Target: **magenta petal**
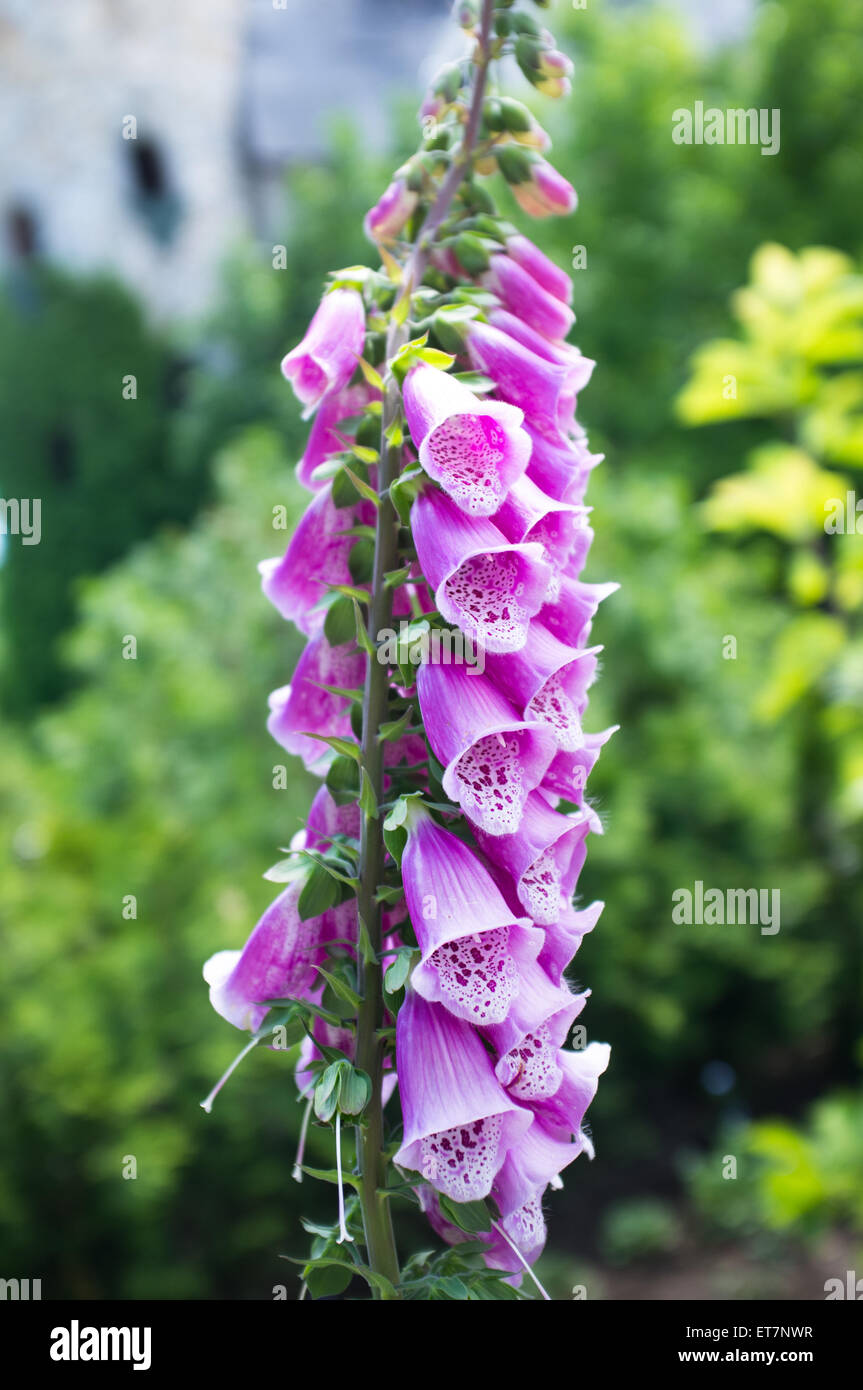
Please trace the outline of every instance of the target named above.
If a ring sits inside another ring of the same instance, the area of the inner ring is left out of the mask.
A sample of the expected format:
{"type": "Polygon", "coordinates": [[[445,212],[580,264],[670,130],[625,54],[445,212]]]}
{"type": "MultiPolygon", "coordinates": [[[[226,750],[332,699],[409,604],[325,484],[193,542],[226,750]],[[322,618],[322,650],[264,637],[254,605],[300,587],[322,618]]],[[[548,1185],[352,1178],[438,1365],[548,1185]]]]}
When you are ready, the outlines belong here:
{"type": "Polygon", "coordinates": [[[542,549],[538,544],[509,545],[500,531],[488,519],[467,519],[445,495],[430,487],[415,500],[411,514],[414,537],[422,571],[434,591],[437,606],[446,620],[459,626],[471,639],[490,651],[514,651],[524,644],[530,619],[543,603],[551,580],[551,570],[542,557],[542,549]]]}
{"type": "Polygon", "coordinates": [[[304,486],[313,490],[319,489],[323,484],[315,481],[312,476],[316,469],[333,455],[345,449],[347,438],[342,429],[343,425],[364,411],[369,402],[380,395],[364,382],[338,390],[330,390],[323,399],[313,421],[304,455],[296,469],[297,480],[304,486]]]}
{"type": "Polygon", "coordinates": [[[580,723],[587,704],[587,692],[595,676],[599,647],[578,650],[568,646],[553,635],[541,621],[536,620],[531,623],[526,644],[520,651],[505,658],[489,654],[486,659],[486,668],[489,676],[505,693],[526,720],[539,720],[550,728],[560,749],[571,751],[584,748],[586,739],[580,723]]]}
{"type": "Polygon", "coordinates": [[[398,236],[418,204],[419,195],[410,189],[404,178],[396,178],[388,187],[375,206],[369,211],[364,221],[364,229],[369,240],[376,243],[391,241],[398,236]]]}
{"type": "Polygon", "coordinates": [[[569,440],[560,435],[556,439],[549,433],[544,434],[531,426],[527,428],[532,442],[532,452],[527,474],[542,490],[550,496],[569,503],[579,503],[583,501],[592,468],[599,464],[605,456],[591,454],[583,438],[569,440]]]}
{"type": "Polygon", "coordinates": [[[324,296],[302,342],[285,356],[281,365],[282,373],[291,384],[297,397],[304,406],[304,419],[310,415],[328,392],[338,390],[347,385],[356,368],[363,349],[365,333],[365,313],[361,295],[354,289],[336,289],[324,296]]]}
{"type": "Polygon", "coordinates": [[[556,1138],[564,1140],[574,1137],[593,1158],[593,1146],[584,1134],[582,1129],[585,1112],[597,1093],[599,1076],[606,1070],[610,1059],[610,1049],[607,1044],[592,1043],[580,1051],[560,1053],[559,1061],[563,1074],[563,1081],[553,1096],[536,1102],[534,1110],[543,1128],[556,1138]]]}
{"type": "Polygon", "coordinates": [[[326,611],[314,608],[328,591],[328,586],[352,583],[348,559],[355,538],[341,534],[358,522],[369,519],[370,505],[337,509],[332,502],[332,486],[328,485],[316,497],[305,511],[283,558],[263,561],[259,566],[263,592],[284,618],[293,622],[305,635],[321,632],[326,611]]]}
{"type": "Polygon", "coordinates": [[[299,661],[291,684],[273,693],[270,698],[270,716],[266,725],[274,739],[290,753],[302,758],[307,768],[314,770],[316,765],[332,757],[326,744],[306,737],[306,733],[353,738],[350,722],[350,702],[342,696],[330,694],[322,686],[355,689],[362,686],[365,676],[365,657],[348,646],[331,647],[323,636],[316,636],[309,642],[299,661]]]}
{"type": "Polygon", "coordinates": [[[307,818],[307,848],[326,848],[332,841],[333,836],[344,835],[358,840],[360,833],[360,813],[358,803],[354,801],[342,806],[336,803],[325,786],[321,786],[314,797],[307,818]]]}
{"type": "Polygon", "coordinates": [[[524,473],[530,454],[530,439],[521,427],[523,416],[518,407],[497,401],[482,401],[453,376],[421,362],[409,371],[404,385],[404,402],[407,421],[424,470],[441,486],[463,511],[475,516],[489,516],[496,512],[512,484],[524,473]]]}
{"type": "Polygon", "coordinates": [[[558,1137],[542,1124],[534,1123],[510,1151],[495,1180],[493,1195],[504,1217],[516,1212],[533,1198],[541,1197],[549,1183],[556,1178],[565,1167],[577,1158],[582,1149],[579,1145],[558,1137]]]}
{"type": "Polygon", "coordinates": [[[209,959],[204,967],[204,978],[210,986],[210,1000],[216,1011],[237,1027],[254,1031],[259,1027],[268,1010],[260,1005],[263,1000],[290,997],[309,997],[319,981],[315,966],[324,959],[326,943],[337,936],[355,932],[356,903],[349,902],[323,916],[301,921],[297,908],[302,882],[294,882],[287,887],[264,913],[241,951],[221,951],[209,959]]]}
{"type": "Polygon", "coordinates": [[[471,668],[438,664],[423,664],[417,673],[417,689],[426,733],[435,755],[445,766],[443,785],[447,795],[458,802],[475,823],[491,834],[511,833],[517,828],[528,792],[540,784],[556,749],[556,739],[544,721],[526,722],[491,682],[471,668]]]}
{"type": "Polygon", "coordinates": [[[487,1196],[508,1151],[531,1124],[531,1112],[512,1103],[495,1077],[492,1062],[473,1027],[409,989],[397,1019],[397,1067],[404,1122],[404,1139],[394,1161],[400,1166],[420,1172],[438,1190],[458,1201],[478,1200],[487,1196]]]}
{"type": "Polygon", "coordinates": [[[526,236],[515,234],[507,238],[506,247],[508,256],[525,269],[547,292],[566,304],[572,303],[573,285],[571,278],[562,270],[526,236]]]}
{"type": "Polygon", "coordinates": [[[556,500],[543,492],[531,478],[524,476],[513,486],[495,518],[495,523],[512,543],[535,542],[542,545],[545,559],[553,568],[553,578],[548,597],[551,602],[560,586],[560,577],[564,574],[577,576],[583,566],[593,538],[593,532],[587,524],[587,509],[580,505],[556,500]]]}
{"type": "Polygon", "coordinates": [[[543,780],[542,791],[547,791],[574,803],[581,803],[584,798],[588,778],[596,764],[603,746],[617,730],[619,726],[614,726],[597,734],[584,734],[582,746],[574,750],[562,749],[554,758],[543,780]]]}
{"type": "Polygon", "coordinates": [[[575,315],[567,305],[550,293],[519,263],[504,253],[492,255],[488,271],[482,277],[482,283],[499,296],[505,308],[534,330],[550,340],[559,341],[566,338],[575,321],[575,315]]]}
{"type": "Polygon", "coordinates": [[[523,917],[513,915],[484,867],[465,843],[437,825],[426,813],[413,816],[402,861],[402,873],[407,906],[422,956],[412,975],[414,988],[428,1000],[439,1002],[460,1017],[476,1023],[503,1021],[519,988],[519,971],[526,962],[535,959],[543,944],[543,934],[523,917]]]}
{"type": "Polygon", "coordinates": [[[582,909],[567,906],[556,923],[545,928],[545,943],[538,959],[540,964],[555,984],[561,984],[564,972],[577,952],[584,936],[594,928],[604,907],[604,902],[597,901],[582,909]]]}
{"type": "Polygon", "coordinates": [[[506,309],[493,307],[488,314],[488,323],[540,357],[564,367],[569,371],[566,391],[574,397],[587,385],[591,378],[596,365],[595,361],[584,356],[576,345],[568,343],[552,342],[506,309]]]}
{"type": "Polygon", "coordinates": [[[599,604],[620,588],[618,583],[590,584],[564,577],[556,601],[545,605],[541,610],[539,616],[541,623],[563,643],[582,648],[587,642],[599,604]]]}
{"type": "Polygon", "coordinates": [[[573,994],[567,985],[552,982],[538,963],[534,962],[523,968],[518,996],[506,1020],[485,1030],[499,1058],[495,1068],[497,1077],[514,1099],[526,1103],[554,1094],[562,1080],[563,1074],[558,1064],[558,1052],[567,1040],[571,1026],[583,1008],[589,993],[573,994]]]}
{"type": "Polygon", "coordinates": [[[494,379],[499,397],[522,409],[532,430],[558,441],[571,413],[572,389],[570,368],[540,356],[491,325],[473,321],[470,326],[467,341],[468,353],[473,366],[494,379]]]}
{"type": "Polygon", "coordinates": [[[492,837],[477,829],[477,841],[489,858],[510,874],[516,886],[516,893],[525,910],[534,921],[544,926],[556,923],[571,897],[586,856],[586,835],[600,828],[595,816],[587,810],[566,816],[553,810],[539,793],[533,791],[526,800],[522,822],[515,835],[492,837]]]}

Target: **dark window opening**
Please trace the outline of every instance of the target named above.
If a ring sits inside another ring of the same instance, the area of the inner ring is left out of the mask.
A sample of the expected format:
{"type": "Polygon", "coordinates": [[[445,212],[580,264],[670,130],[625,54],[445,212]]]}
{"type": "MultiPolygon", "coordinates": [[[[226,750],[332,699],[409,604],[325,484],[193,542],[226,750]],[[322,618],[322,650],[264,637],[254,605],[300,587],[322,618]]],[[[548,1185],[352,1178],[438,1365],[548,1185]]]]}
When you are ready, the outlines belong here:
{"type": "Polygon", "coordinates": [[[152,141],[145,139],[141,140],[137,139],[129,142],[135,181],[138,192],[147,198],[158,198],[164,196],[167,191],[167,183],[162,156],[157,146],[152,141]]]}
{"type": "Polygon", "coordinates": [[[37,222],[32,212],[24,206],[15,206],[7,213],[7,232],[9,245],[15,258],[19,260],[28,260],[35,257],[39,248],[39,240],[37,222]]]}
{"type": "Polygon", "coordinates": [[[169,244],[176,234],[182,215],[181,202],[171,183],[168,163],[158,143],[147,136],[124,142],[129,163],[133,203],[138,214],[155,240],[164,245],[169,244]]]}

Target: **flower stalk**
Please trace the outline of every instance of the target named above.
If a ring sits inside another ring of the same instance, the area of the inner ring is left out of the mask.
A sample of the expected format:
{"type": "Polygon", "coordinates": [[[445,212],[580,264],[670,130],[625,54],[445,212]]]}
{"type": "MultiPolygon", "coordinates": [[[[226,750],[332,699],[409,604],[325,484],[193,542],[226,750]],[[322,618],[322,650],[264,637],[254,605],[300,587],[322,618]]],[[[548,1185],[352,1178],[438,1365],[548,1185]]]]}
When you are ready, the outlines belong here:
{"type": "MultiPolygon", "coordinates": [[[[398,1287],[399,1269],[386,1183],[382,1103],[383,1057],[381,1034],[383,1015],[381,904],[375,899],[384,868],[382,817],[376,812],[383,799],[383,746],[379,731],[388,718],[389,678],[386,665],[369,655],[363,701],[362,765],[372,792],[375,811],[364,814],[361,828],[358,909],[368,948],[359,954],[358,977],[360,1000],[357,1023],[357,1065],[371,1078],[372,1092],[362,1125],[356,1127],[362,1218],[370,1267],[398,1287]]],[[[445,179],[419,233],[391,314],[386,343],[386,361],[391,363],[409,340],[409,321],[400,309],[423,277],[436,232],[448,213],[459,186],[470,168],[477,138],[489,64],[493,0],[483,0],[473,95],[461,155],[445,179]]],[[[375,649],[382,633],[392,626],[393,590],[385,583],[386,575],[398,566],[398,518],[389,492],[402,467],[402,446],[389,441],[403,411],[399,381],[390,373],[385,383],[383,404],[374,561],[367,631],[370,645],[375,649]]]]}

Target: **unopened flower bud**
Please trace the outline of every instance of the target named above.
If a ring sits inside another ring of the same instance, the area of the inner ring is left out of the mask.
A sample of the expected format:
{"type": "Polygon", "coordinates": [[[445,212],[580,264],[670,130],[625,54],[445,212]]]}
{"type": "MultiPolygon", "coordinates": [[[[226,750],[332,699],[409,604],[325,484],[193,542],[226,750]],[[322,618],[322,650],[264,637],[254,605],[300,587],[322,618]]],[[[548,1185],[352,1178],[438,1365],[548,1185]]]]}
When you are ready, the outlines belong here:
{"type": "Polygon", "coordinates": [[[553,166],[533,151],[514,145],[505,145],[497,151],[498,164],[520,205],[529,215],[540,218],[555,214],[572,213],[577,205],[577,196],[572,186],[553,166]]]}
{"type": "Polygon", "coordinates": [[[402,230],[414,211],[419,201],[419,194],[410,188],[404,178],[397,178],[389,186],[376,205],[370,210],[365,219],[364,224],[366,235],[372,242],[379,243],[393,240],[402,230]]]}
{"type": "Polygon", "coordinates": [[[488,269],[490,262],[489,251],[482,237],[472,232],[463,232],[456,239],[453,248],[458,261],[463,269],[470,275],[477,275],[488,269]]]}
{"type": "Polygon", "coordinates": [[[479,7],[475,0],[456,0],[453,10],[453,18],[460,27],[469,32],[475,29],[479,20],[479,7]]]}

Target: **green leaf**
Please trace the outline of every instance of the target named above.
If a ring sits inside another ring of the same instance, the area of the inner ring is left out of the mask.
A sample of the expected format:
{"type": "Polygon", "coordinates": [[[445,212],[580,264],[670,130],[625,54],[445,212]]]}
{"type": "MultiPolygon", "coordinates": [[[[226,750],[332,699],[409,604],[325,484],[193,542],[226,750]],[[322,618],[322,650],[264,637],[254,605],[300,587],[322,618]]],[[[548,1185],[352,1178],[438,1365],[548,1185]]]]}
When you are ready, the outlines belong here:
{"type": "Polygon", "coordinates": [[[390,498],[396,510],[403,525],[408,525],[410,516],[410,509],[413,502],[426,481],[426,476],[419,464],[413,464],[406,468],[392,483],[389,490],[390,498]]]}
{"type": "Polygon", "coordinates": [[[393,321],[397,326],[401,326],[407,321],[410,310],[410,298],[408,294],[403,294],[397,301],[392,311],[392,317],[393,321]]]}
{"type": "Polygon", "coordinates": [[[354,1268],[351,1264],[336,1261],[321,1268],[305,1269],[303,1278],[313,1299],[335,1296],[346,1291],[354,1275],[354,1268]]]}
{"type": "Polygon", "coordinates": [[[355,542],[348,555],[348,566],[351,576],[355,583],[360,584],[370,581],[373,575],[375,546],[373,541],[366,539],[360,539],[355,542]]]}
{"type": "Polygon", "coordinates": [[[290,883],[301,877],[305,877],[308,871],[307,866],[300,856],[292,855],[279,861],[268,869],[263,876],[266,881],[280,883],[290,883]]]}
{"type": "Polygon", "coordinates": [[[475,1201],[462,1203],[456,1202],[442,1193],[439,1199],[441,1211],[445,1218],[465,1232],[476,1235],[488,1233],[492,1228],[492,1217],[485,1201],[475,1201]]]}
{"type": "Polygon", "coordinates": [[[334,736],[327,736],[305,731],[304,736],[325,743],[340,755],[352,758],[356,762],[360,762],[361,752],[358,744],[347,739],[334,736]]]}
{"type": "Polygon", "coordinates": [[[327,982],[335,994],[345,1002],[351,1005],[355,1010],[359,1008],[361,1001],[359,995],[343,980],[336,975],[321,966],[315,966],[316,970],[327,982]]]}
{"type": "Polygon", "coordinates": [[[423,800],[421,793],[412,793],[399,798],[383,824],[383,835],[386,846],[396,863],[401,867],[401,860],[407,840],[407,833],[406,825],[412,813],[416,814],[418,809],[422,808],[423,800]]]}
{"type": "Polygon", "coordinates": [[[365,604],[369,603],[370,596],[367,591],[354,586],[342,584],[330,585],[331,591],[344,595],[358,603],[365,604]]]}
{"type": "Polygon", "coordinates": [[[456,359],[454,355],[427,346],[416,353],[417,359],[439,370],[445,371],[452,366],[456,359]]]}
{"type": "Polygon", "coordinates": [[[313,1105],[316,1116],[325,1123],[330,1121],[337,1111],[343,1070],[344,1065],[349,1065],[343,1058],[330,1064],[321,1075],[315,1087],[313,1105]]]}
{"type": "Polygon", "coordinates": [[[354,873],[354,863],[338,854],[337,850],[333,849],[325,853],[300,849],[295,852],[306,858],[336,881],[347,885],[356,892],[358,881],[354,873]]]}
{"type": "MultiPolygon", "coordinates": [[[[317,1180],[337,1185],[339,1180],[338,1169],[321,1169],[302,1164],[301,1168],[303,1173],[317,1180]]],[[[359,1191],[360,1183],[359,1178],[343,1169],[341,1177],[342,1183],[359,1191]]],[[[312,1228],[311,1223],[307,1226],[303,1220],[304,1227],[312,1233],[321,1235],[325,1238],[332,1237],[332,1228],[326,1228],[322,1227],[312,1228]]],[[[339,1065],[339,1062],[332,1065],[339,1065]]]]}
{"type": "Polygon", "coordinates": [[[326,786],[338,805],[346,805],[356,800],[359,794],[359,785],[357,773],[357,763],[355,759],[344,756],[339,756],[332,763],[327,773],[326,786]]]}
{"type": "Polygon", "coordinates": [[[364,692],[359,688],[354,689],[343,687],[328,685],[321,682],[309,680],[309,684],[325,692],[338,696],[358,705],[362,704],[364,692]]]}
{"type": "Polygon", "coordinates": [[[399,569],[387,572],[384,576],[384,585],[388,588],[396,588],[408,581],[411,575],[412,565],[407,565],[399,569]]]}
{"type": "Polygon", "coordinates": [[[376,962],[376,954],[372,945],[367,926],[361,914],[358,914],[359,944],[365,963],[370,964],[376,962]]]}
{"type": "Polygon", "coordinates": [[[367,383],[375,389],[384,392],[384,382],[377,370],[364,358],[360,357],[358,360],[361,372],[367,383]]]}
{"type": "Polygon", "coordinates": [[[354,635],[353,601],[348,597],[340,594],[331,605],[327,613],[324,623],[324,635],[331,646],[340,646],[352,640],[354,635]]]}
{"type": "MultiPolygon", "coordinates": [[[[381,499],[375,490],[366,482],[361,479],[352,469],[345,465],[344,471],[359,494],[379,508],[381,504],[381,499]]],[[[376,463],[379,459],[379,453],[375,450],[356,445],[352,451],[361,462],[376,463]]]]}
{"type": "Polygon", "coordinates": [[[297,906],[298,914],[302,922],[319,916],[337,903],[339,898],[339,891],[337,883],[333,876],[320,865],[316,865],[309,874],[305,885],[301,891],[297,906]]]}
{"type": "Polygon", "coordinates": [[[453,374],[454,378],[466,386],[476,394],[485,394],[496,389],[495,381],[482,373],[470,371],[453,374]]]}
{"type": "Polygon", "coordinates": [[[446,1276],[438,1280],[436,1287],[438,1295],[450,1300],[469,1301],[470,1295],[467,1286],[458,1278],[454,1276],[446,1276]]]}
{"type": "Polygon", "coordinates": [[[462,232],[455,240],[453,248],[456,256],[462,267],[471,275],[479,275],[489,267],[490,259],[487,244],[483,238],[471,232],[462,232]]]}
{"type": "Polygon", "coordinates": [[[403,891],[401,886],[395,886],[379,885],[375,894],[375,901],[381,903],[392,905],[401,901],[403,897],[403,891]]]}

